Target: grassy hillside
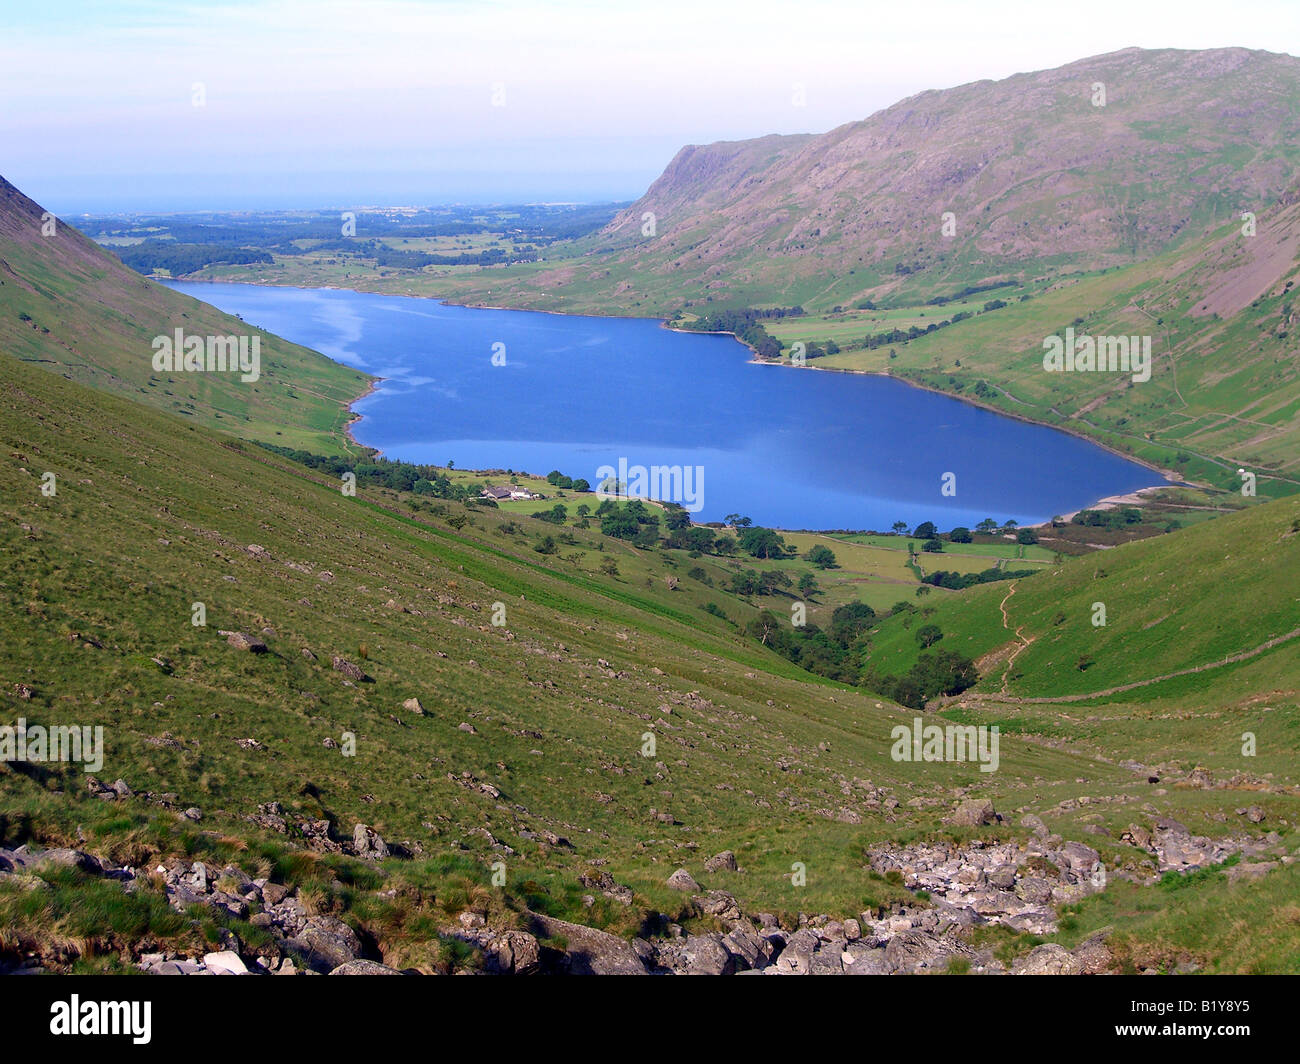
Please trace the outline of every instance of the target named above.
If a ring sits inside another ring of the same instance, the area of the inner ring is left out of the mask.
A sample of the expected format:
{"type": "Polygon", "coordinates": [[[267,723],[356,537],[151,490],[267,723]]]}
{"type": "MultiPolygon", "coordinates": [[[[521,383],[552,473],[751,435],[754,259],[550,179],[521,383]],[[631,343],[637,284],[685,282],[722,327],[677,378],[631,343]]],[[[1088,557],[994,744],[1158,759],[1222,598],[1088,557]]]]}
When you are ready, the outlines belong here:
{"type": "MultiPolygon", "coordinates": [[[[1283,500],[1118,549],[1072,558],[1035,576],[954,593],[936,592],[919,601],[917,614],[892,616],[881,623],[872,639],[871,664],[889,674],[905,673],[921,652],[914,632],[924,623],[938,624],[944,636],[936,645],[981,660],[983,677],[975,692],[999,692],[1026,698],[1072,697],[1188,670],[1239,655],[1300,630],[1300,500],[1283,500]]],[[[1262,658],[1294,663],[1298,643],[1293,637],[1266,651],[1262,658]]],[[[1194,679],[1190,691],[1210,677],[1208,673],[1194,679]]]]}
{"type": "MultiPolygon", "coordinates": [[[[814,681],[667,588],[668,561],[575,528],[569,554],[544,556],[531,549],[546,525],[530,518],[363,490],[355,497],[260,449],[5,358],[0,364],[4,551],[9,561],[0,587],[0,629],[6,633],[5,716],[35,723],[103,723],[109,752],[101,775],[202,809],[201,830],[141,802],[108,808],[87,794],[79,766],[0,767],[4,841],[79,839],[81,845],[144,862],[177,850],[221,859],[266,853],[275,839],[246,820],[266,801],[330,822],[342,836],[361,820],[418,855],[404,876],[448,875],[483,882],[493,861],[505,861],[510,893],[548,910],[625,930],[644,904],[673,912],[681,899],[661,885],[671,869],[732,848],[746,871],[710,877],[748,903],[780,909],[848,911],[891,895],[863,866],[868,843],[928,835],[962,794],[989,795],[1003,810],[1045,812],[1068,832],[1079,795],[1149,796],[1145,780],[1081,742],[1059,749],[1030,737],[1004,740],[1000,771],[987,777],[971,765],[894,763],[889,757],[891,725],[911,716],[863,692],[814,681]],[[637,891],[637,909],[606,900],[582,909],[579,876],[594,861],[637,891]],[[220,630],[239,630],[265,639],[268,652],[256,655],[228,645],[220,630]],[[360,666],[371,679],[354,683],[329,664],[338,655],[360,666]],[[793,861],[810,869],[806,888],[788,880],[793,861]],[[56,495],[40,493],[43,472],[57,474],[56,495]],[[192,625],[194,602],[206,604],[206,627],[192,625]],[[330,745],[355,734],[354,758],[330,745]],[[655,757],[641,755],[647,732],[657,736],[655,757]],[[599,571],[613,551],[620,577],[599,571]],[[491,624],[496,602],[505,606],[504,626],[491,624]],[[419,697],[423,715],[403,706],[419,697]]],[[[1276,504],[1244,516],[1243,571],[1283,548],[1270,540],[1276,504]]],[[[1175,789],[1158,806],[1212,832],[1222,801],[1175,789]]],[[[1149,736],[1197,759],[1206,736],[1151,726],[1149,736]]],[[[356,921],[374,913],[362,878],[346,893],[356,921]]],[[[1295,694],[1271,705],[1277,727],[1296,728],[1295,694]]],[[[1255,634],[1272,630],[1267,611],[1240,619],[1255,634]]],[[[1292,799],[1259,796],[1275,815],[1286,815],[1292,799]]],[[[1129,581],[1117,550],[1102,558],[1129,581]]]]}
{"type": "Polygon", "coordinates": [[[1300,486],[1300,367],[1294,355],[1295,286],[1300,275],[1300,202],[1289,202],[1259,213],[1255,236],[1245,237],[1238,222],[1145,263],[1029,289],[992,292],[1007,305],[974,316],[910,341],[864,349],[859,341],[888,329],[950,320],[960,306],[919,307],[897,312],[845,312],[774,323],[769,331],[784,343],[836,340],[843,351],[816,361],[819,367],[886,372],[966,397],[1011,414],[1062,425],[1161,466],[1239,495],[1242,482],[1236,471],[1243,466],[1257,473],[1259,496],[1294,493],[1300,486]],[[1139,383],[1123,373],[1045,373],[1042,367],[1043,337],[1062,334],[1071,325],[1078,335],[1150,335],[1154,360],[1150,380],[1139,383]]]}
{"type": "Polygon", "coordinates": [[[365,392],[371,378],[143,278],[66,223],[50,217],[37,205],[0,177],[0,351],[88,385],[134,398],[202,425],[219,427],[236,435],[336,453],[351,448],[342,431],[349,418],[345,405],[365,392]],[[234,373],[154,373],[152,339],[172,335],[179,327],[187,336],[260,336],[261,372],[257,382],[244,382],[234,373]]]}

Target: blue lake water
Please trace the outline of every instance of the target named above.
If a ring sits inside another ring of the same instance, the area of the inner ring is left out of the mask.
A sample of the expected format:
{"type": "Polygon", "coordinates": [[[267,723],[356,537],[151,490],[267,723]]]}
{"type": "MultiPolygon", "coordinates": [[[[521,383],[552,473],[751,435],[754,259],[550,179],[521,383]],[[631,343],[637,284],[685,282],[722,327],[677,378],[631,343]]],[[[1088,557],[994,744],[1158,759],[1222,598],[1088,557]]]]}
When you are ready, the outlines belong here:
{"type": "Polygon", "coordinates": [[[583,317],[455,307],[430,300],[329,290],[178,282],[173,287],[258,326],[385,379],[375,393],[356,404],[355,438],[391,458],[476,469],[496,468],[545,474],[554,468],[597,484],[601,466],[697,467],[702,471],[696,520],[716,520],[737,511],[759,524],[798,529],[887,529],[896,521],[934,521],[942,530],[990,518],[1032,523],[1164,480],[1157,473],[1068,434],[1006,417],[887,378],[751,364],[748,349],[728,336],[671,333],[654,320],[583,317]],[[946,473],[955,474],[955,497],[941,494],[946,473]]]}

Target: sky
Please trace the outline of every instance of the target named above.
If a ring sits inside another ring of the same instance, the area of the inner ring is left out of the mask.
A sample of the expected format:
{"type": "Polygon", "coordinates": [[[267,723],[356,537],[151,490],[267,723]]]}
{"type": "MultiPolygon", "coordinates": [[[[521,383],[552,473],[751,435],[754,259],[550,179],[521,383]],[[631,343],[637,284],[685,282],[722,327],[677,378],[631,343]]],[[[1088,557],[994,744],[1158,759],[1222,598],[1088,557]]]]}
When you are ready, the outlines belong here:
{"type": "Polygon", "coordinates": [[[1055,66],[1129,46],[1193,48],[1240,46],[1300,55],[1300,0],[1167,0],[1084,0],[1076,4],[1013,0],[718,2],[711,0],[281,0],[46,0],[0,0],[0,174],[58,213],[510,202],[601,202],[637,198],[682,145],[781,133],[821,132],[864,117],[916,92],[1055,66]]]}

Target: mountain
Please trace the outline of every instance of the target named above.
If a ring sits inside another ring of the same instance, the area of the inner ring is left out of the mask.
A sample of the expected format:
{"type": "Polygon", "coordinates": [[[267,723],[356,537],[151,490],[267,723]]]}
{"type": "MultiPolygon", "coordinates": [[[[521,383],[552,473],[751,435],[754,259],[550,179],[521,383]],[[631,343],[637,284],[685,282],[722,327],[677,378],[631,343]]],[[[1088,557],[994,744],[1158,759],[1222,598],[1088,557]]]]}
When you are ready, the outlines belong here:
{"type": "Polygon", "coordinates": [[[690,299],[762,299],[786,304],[880,298],[905,284],[918,293],[957,283],[976,283],[1027,269],[1098,268],[1137,261],[1218,223],[1272,203],[1292,182],[1300,157],[1300,58],[1235,49],[1192,52],[1127,49],[1052,70],[917,94],[866,119],[773,151],[770,159],[739,173],[721,160],[754,155],[760,140],[743,153],[732,145],[684,148],[642,198],[608,226],[595,250],[650,281],[656,274],[672,278],[675,289],[690,299]],[[646,211],[657,215],[657,237],[643,238],[634,225],[646,211]],[[954,236],[943,235],[944,212],[952,212],[954,236]]]}
{"type": "Polygon", "coordinates": [[[128,396],[184,416],[189,422],[220,427],[247,437],[319,449],[355,450],[341,434],[349,418],[345,403],[365,393],[371,378],[144,278],[67,223],[55,218],[0,176],[0,350],[80,382],[128,396]],[[260,371],[258,380],[244,383],[236,373],[158,373],[153,367],[155,337],[173,338],[178,328],[188,337],[242,336],[259,339],[260,371]]]}
{"type": "Polygon", "coordinates": [[[1235,48],[1194,51],[1128,49],[1048,70],[919,93],[864,119],[812,137],[774,137],[683,148],[641,198],[595,237],[577,242],[569,259],[515,272],[495,270],[479,277],[443,279],[443,290],[473,302],[487,299],[485,289],[550,309],[622,308],[627,313],[669,313],[686,302],[824,309],[866,300],[910,302],[996,280],[1019,280],[1134,263],[1230,220],[1272,206],[1291,185],[1300,159],[1300,58],[1235,48]],[[643,233],[645,215],[654,214],[654,234],[643,233]]]}

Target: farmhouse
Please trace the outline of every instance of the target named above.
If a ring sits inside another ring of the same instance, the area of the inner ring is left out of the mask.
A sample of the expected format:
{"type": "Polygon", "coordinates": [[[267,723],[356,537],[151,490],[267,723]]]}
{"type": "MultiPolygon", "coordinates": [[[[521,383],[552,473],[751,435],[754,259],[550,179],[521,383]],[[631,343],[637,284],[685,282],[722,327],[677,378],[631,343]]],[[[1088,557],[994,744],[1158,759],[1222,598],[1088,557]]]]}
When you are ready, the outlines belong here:
{"type": "Polygon", "coordinates": [[[479,497],[495,500],[531,500],[544,498],[540,494],[532,492],[525,488],[521,488],[515,485],[509,486],[487,486],[481,492],[479,497]]]}

